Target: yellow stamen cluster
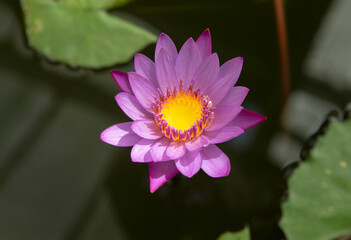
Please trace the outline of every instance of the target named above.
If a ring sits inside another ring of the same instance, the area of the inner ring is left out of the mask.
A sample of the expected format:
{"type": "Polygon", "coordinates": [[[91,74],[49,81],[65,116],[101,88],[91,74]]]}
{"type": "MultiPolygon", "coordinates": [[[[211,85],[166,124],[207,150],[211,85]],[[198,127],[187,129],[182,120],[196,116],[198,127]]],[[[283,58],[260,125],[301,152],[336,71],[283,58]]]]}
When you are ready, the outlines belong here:
{"type": "Polygon", "coordinates": [[[168,90],[166,96],[162,94],[159,95],[159,99],[156,99],[152,107],[153,112],[155,117],[155,121],[159,126],[165,137],[175,141],[185,141],[190,140],[202,134],[203,130],[207,127],[213,118],[213,113],[211,110],[212,104],[208,96],[205,95],[201,96],[199,90],[193,92],[193,83],[185,92],[181,82],[178,89],[175,88],[172,92],[168,90]]]}

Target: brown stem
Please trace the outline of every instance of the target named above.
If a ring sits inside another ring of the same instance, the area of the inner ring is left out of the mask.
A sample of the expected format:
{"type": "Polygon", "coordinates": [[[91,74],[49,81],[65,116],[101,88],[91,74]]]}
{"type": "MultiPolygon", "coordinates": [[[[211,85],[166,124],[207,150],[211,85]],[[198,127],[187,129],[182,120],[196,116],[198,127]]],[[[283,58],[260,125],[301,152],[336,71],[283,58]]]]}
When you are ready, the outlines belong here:
{"type": "Polygon", "coordinates": [[[290,78],[289,61],[288,44],[286,26],[285,16],[284,11],[283,0],[274,0],[274,5],[276,21],[277,32],[277,36],[279,49],[280,64],[280,68],[282,95],[282,131],[286,137],[289,132],[289,128],[287,122],[287,112],[286,106],[288,102],[289,95],[290,89],[290,78]]]}
{"type": "Polygon", "coordinates": [[[282,85],[282,106],[285,107],[287,103],[289,95],[290,89],[290,80],[289,59],[288,44],[286,26],[285,16],[284,11],[283,0],[274,0],[275,17],[276,19],[277,35],[279,48],[280,64],[280,74],[282,85]]]}

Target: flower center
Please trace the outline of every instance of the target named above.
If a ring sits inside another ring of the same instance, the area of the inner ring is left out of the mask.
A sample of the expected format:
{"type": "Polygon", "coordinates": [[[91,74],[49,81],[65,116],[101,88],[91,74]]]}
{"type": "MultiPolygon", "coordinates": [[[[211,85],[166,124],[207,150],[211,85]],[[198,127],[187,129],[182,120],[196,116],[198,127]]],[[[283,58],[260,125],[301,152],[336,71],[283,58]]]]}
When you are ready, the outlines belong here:
{"type": "Polygon", "coordinates": [[[210,123],[213,118],[213,112],[211,111],[212,103],[207,95],[200,95],[200,90],[194,91],[193,88],[193,82],[187,90],[183,89],[182,83],[180,83],[179,89],[175,88],[172,92],[168,90],[166,96],[161,93],[159,95],[159,99],[156,99],[151,108],[154,114],[156,124],[158,124],[165,137],[177,141],[186,141],[194,138],[200,135],[203,131],[210,123]]]}

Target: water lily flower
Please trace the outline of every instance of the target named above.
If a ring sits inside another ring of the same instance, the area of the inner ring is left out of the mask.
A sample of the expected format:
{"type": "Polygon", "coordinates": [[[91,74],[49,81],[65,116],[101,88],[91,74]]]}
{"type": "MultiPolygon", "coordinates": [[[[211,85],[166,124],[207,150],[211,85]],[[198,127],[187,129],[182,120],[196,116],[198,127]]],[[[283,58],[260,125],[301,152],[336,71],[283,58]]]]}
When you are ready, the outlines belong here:
{"type": "Polygon", "coordinates": [[[241,105],[249,90],[248,88],[239,86],[234,87],[239,77],[244,60],[239,56],[230,60],[220,66],[217,54],[212,52],[211,34],[207,28],[195,42],[191,37],[184,43],[179,52],[170,37],[162,32],[158,39],[155,52],[155,62],[141,54],[136,54],[134,60],[135,72],[124,73],[117,71],[110,72],[123,92],[117,94],[115,98],[119,106],[132,121],[116,124],[108,128],[101,133],[101,140],[112,145],[123,147],[132,145],[131,158],[133,162],[148,163],[150,179],[150,191],[153,192],[179,172],[190,178],[201,169],[207,174],[213,178],[228,176],[231,168],[229,158],[215,144],[225,142],[241,135],[244,131],[266,119],[263,115],[244,109],[241,105]]]}

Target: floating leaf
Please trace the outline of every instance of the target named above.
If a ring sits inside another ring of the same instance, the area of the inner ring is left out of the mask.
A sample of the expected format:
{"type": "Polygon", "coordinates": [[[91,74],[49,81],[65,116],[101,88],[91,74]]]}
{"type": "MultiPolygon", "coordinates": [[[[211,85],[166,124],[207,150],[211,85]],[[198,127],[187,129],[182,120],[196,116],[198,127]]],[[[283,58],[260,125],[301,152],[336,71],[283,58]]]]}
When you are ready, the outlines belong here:
{"type": "Polygon", "coordinates": [[[149,44],[156,41],[156,36],[146,30],[120,18],[106,12],[107,9],[125,4],[131,0],[26,0],[22,0],[22,6],[24,13],[27,37],[31,46],[51,59],[64,62],[72,66],[76,66],[96,68],[105,67],[126,62],[131,59],[134,54],[142,49],[149,44]]]}
{"type": "Polygon", "coordinates": [[[329,240],[346,234],[351,232],[351,149],[351,119],[343,122],[335,122],[330,124],[326,132],[325,136],[319,138],[309,158],[296,169],[289,181],[289,186],[290,190],[288,202],[282,206],[284,215],[281,224],[289,240],[329,240]]]}
{"type": "Polygon", "coordinates": [[[229,232],[224,233],[216,240],[249,240],[250,238],[250,233],[248,228],[244,228],[244,229],[238,232],[233,232],[235,233],[229,232]]]}

